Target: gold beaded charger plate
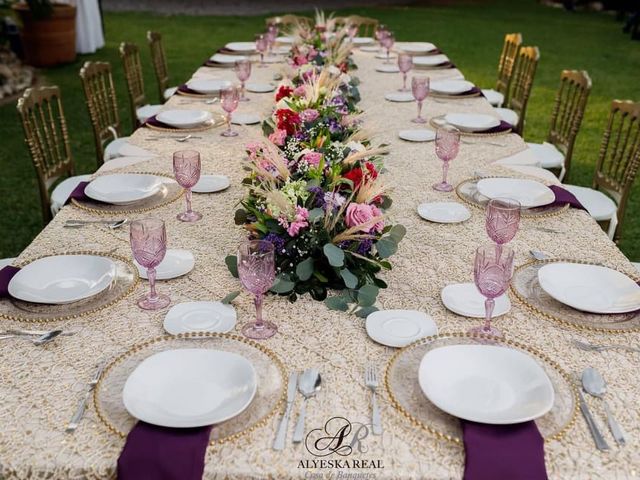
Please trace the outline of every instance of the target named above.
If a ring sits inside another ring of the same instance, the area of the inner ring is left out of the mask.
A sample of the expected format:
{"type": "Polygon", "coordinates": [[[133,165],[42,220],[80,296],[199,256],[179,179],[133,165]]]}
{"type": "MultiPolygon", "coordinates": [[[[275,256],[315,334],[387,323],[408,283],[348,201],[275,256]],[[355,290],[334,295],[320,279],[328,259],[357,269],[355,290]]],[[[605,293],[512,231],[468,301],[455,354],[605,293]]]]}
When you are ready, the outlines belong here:
{"type": "Polygon", "coordinates": [[[130,172],[138,174],[150,174],[159,177],[162,181],[162,186],[155,194],[142,200],[126,205],[118,205],[101,202],[90,199],[72,199],[72,205],[78,208],[92,213],[110,215],[114,215],[134,213],[141,213],[165,206],[175,201],[181,197],[184,191],[173,178],[168,175],[160,173],[140,172],[130,172]]]}
{"type": "MultiPolygon", "coordinates": [[[[491,132],[485,132],[481,131],[477,132],[470,132],[460,131],[460,136],[479,137],[493,137],[507,135],[512,133],[512,128],[507,128],[501,131],[491,132]]],[[[432,127],[437,128],[449,125],[451,125],[444,120],[445,115],[438,116],[432,117],[429,123],[432,127]]]]}
{"type": "MultiPolygon", "coordinates": [[[[477,183],[484,178],[494,178],[492,177],[478,177],[464,180],[457,185],[455,190],[458,197],[464,202],[476,208],[485,209],[490,199],[484,195],[480,194],[477,188],[477,183]]],[[[523,217],[542,218],[561,214],[569,209],[569,204],[552,204],[539,207],[531,208],[524,208],[520,210],[523,217]]]]}
{"type": "Polygon", "coordinates": [[[558,364],[543,353],[523,344],[508,339],[462,333],[452,333],[426,337],[396,352],[387,365],[385,376],[385,386],[394,407],[414,425],[442,439],[462,445],[462,432],[459,419],[444,412],[431,403],[423,393],[418,380],[418,371],[421,360],[427,352],[442,347],[454,345],[487,344],[518,350],[533,358],[543,369],[551,381],[555,393],[554,404],[550,411],[535,421],[545,441],[558,440],[572,427],[577,415],[576,390],[567,373],[562,370],[558,364]]]}
{"type": "MultiPolygon", "coordinates": [[[[129,259],[109,253],[90,251],[77,251],[60,253],[66,255],[93,255],[105,257],[113,261],[116,267],[116,272],[113,280],[109,287],[95,295],[76,302],[56,305],[27,302],[13,298],[0,301],[0,317],[21,322],[43,323],[67,321],[89,315],[114,305],[130,294],[136,287],[139,281],[138,270],[129,259]]],[[[38,259],[59,254],[51,254],[30,259],[19,264],[21,268],[38,259]]]]}
{"type": "MultiPolygon", "coordinates": [[[[510,288],[518,300],[534,313],[563,325],[585,330],[592,330],[610,333],[623,333],[631,331],[640,331],[640,311],[621,314],[596,314],[577,310],[554,299],[543,290],[538,281],[538,270],[544,265],[557,262],[596,265],[602,265],[597,263],[577,260],[555,258],[546,260],[533,260],[515,269],[510,288]]],[[[633,278],[637,283],[640,278],[633,278]]],[[[609,266],[615,270],[622,271],[609,266]]]]}
{"type": "Polygon", "coordinates": [[[117,357],[107,365],[94,391],[94,403],[100,420],[112,433],[125,438],[137,421],[125,408],[122,397],[124,385],[129,376],[142,361],[154,354],[168,350],[201,348],[232,352],[245,358],[254,366],[258,383],[257,390],[254,398],[248,407],[236,417],[216,425],[212,429],[210,442],[211,446],[236,440],[265,425],[272,416],[277,413],[285,402],[286,372],[281,360],[270,350],[254,341],[232,334],[199,332],[163,336],[152,339],[137,345],[117,357]]]}

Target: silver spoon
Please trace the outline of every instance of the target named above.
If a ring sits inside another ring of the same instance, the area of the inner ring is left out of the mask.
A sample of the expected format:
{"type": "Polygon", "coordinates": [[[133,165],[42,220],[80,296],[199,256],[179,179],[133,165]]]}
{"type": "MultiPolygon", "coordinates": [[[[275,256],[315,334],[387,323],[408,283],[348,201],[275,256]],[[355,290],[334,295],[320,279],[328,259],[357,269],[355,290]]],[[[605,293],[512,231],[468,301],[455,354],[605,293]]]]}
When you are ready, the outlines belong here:
{"type": "MultiPolygon", "coordinates": [[[[58,336],[64,332],[61,330],[52,330],[42,335],[35,339],[29,339],[34,345],[39,346],[44,345],[54,340],[58,336]]],[[[10,334],[6,335],[0,336],[0,340],[11,338],[24,338],[24,336],[19,334],[10,334]]]]}
{"type": "Polygon", "coordinates": [[[319,371],[314,368],[305,370],[300,376],[298,383],[298,389],[304,397],[304,401],[299,414],[292,439],[293,443],[302,443],[305,426],[306,403],[308,399],[314,397],[321,387],[321,377],[319,371]]]}
{"type": "Polygon", "coordinates": [[[533,250],[530,250],[530,255],[535,259],[541,261],[547,260],[551,257],[550,256],[541,251],[535,250],[531,249],[533,250]]]}
{"type": "MultiPolygon", "coordinates": [[[[4,338],[8,338],[18,336],[42,336],[47,335],[58,330],[36,330],[14,329],[10,329],[0,333],[4,338]]],[[[68,336],[75,335],[78,331],[64,331],[59,335],[68,336]]]]}
{"type": "Polygon", "coordinates": [[[625,432],[613,416],[608,404],[603,396],[606,392],[606,382],[599,372],[595,368],[589,367],[582,372],[582,383],[583,387],[587,393],[602,400],[609,428],[615,440],[618,445],[625,445],[626,443],[625,432]]]}
{"type": "Polygon", "coordinates": [[[92,220],[88,221],[82,220],[67,220],[63,226],[66,228],[79,228],[83,227],[87,225],[96,224],[104,224],[110,229],[114,230],[120,228],[128,223],[128,219],[128,218],[117,220],[92,220]]]}

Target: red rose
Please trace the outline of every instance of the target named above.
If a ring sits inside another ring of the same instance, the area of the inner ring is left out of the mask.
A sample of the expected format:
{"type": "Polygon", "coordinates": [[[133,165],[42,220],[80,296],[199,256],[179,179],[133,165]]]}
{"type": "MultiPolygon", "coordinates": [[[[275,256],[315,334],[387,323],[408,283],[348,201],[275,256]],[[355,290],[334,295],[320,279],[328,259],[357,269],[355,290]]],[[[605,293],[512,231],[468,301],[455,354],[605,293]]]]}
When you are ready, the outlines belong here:
{"type": "Polygon", "coordinates": [[[275,98],[276,102],[282,99],[282,98],[289,97],[293,91],[294,90],[290,87],[285,85],[281,85],[283,86],[280,86],[276,94],[275,98]]]}
{"type": "Polygon", "coordinates": [[[299,114],[289,109],[278,109],[275,113],[277,120],[277,125],[278,129],[285,130],[289,136],[295,133],[301,121],[299,114]]]}
{"type": "Polygon", "coordinates": [[[365,173],[361,167],[354,168],[343,175],[343,177],[353,182],[353,190],[357,190],[363,181],[364,176],[370,177],[373,179],[377,179],[378,173],[374,166],[371,162],[367,162],[363,165],[365,165],[366,172],[365,173]]]}

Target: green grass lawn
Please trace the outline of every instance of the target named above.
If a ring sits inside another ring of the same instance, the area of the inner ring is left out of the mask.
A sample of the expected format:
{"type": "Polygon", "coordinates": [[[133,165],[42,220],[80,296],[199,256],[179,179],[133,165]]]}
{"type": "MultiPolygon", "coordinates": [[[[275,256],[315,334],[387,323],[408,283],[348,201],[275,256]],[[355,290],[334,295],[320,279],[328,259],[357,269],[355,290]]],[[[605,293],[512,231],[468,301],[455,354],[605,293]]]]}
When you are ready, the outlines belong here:
{"type": "MultiPolygon", "coordinates": [[[[426,40],[434,42],[456,61],[468,79],[482,86],[493,86],[504,33],[521,31],[526,45],[539,45],[541,58],[528,110],[525,134],[527,140],[542,141],[546,135],[554,96],[562,69],[583,69],[588,71],[593,81],[593,88],[574,154],[569,182],[589,186],[612,98],[640,100],[640,42],[631,42],[611,16],[593,13],[571,13],[538,5],[534,0],[499,0],[456,7],[394,7],[344,10],[338,14],[357,13],[378,18],[395,32],[398,40],[426,40]]],[[[152,13],[106,13],[105,18],[107,45],[95,55],[79,56],[76,63],[41,72],[43,83],[60,85],[78,174],[92,172],[96,167],[92,135],[78,75],[82,62],[89,60],[105,60],[112,63],[121,113],[127,131],[130,125],[123,75],[117,49],[121,41],[135,42],[141,46],[148,99],[152,104],[158,101],[146,40],[146,31],[152,29],[162,32],[173,84],[184,81],[208,55],[228,41],[253,39],[253,34],[264,26],[264,17],[223,17],[159,16],[152,13]]],[[[0,207],[3,213],[0,219],[0,257],[17,255],[42,228],[41,216],[34,170],[22,139],[22,133],[14,103],[0,107],[1,142],[0,153],[0,207]]],[[[635,182],[620,246],[630,259],[640,260],[640,181],[635,182]]]]}

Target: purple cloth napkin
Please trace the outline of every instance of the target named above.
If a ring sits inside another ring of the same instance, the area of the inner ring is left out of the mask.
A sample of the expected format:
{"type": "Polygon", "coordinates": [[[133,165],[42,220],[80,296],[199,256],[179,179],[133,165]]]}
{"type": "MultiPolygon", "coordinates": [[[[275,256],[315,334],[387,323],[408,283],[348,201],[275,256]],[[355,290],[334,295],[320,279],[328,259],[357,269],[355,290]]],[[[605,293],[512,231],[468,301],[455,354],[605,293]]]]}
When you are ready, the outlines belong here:
{"type": "Polygon", "coordinates": [[[66,200],[65,204],[69,203],[73,199],[79,200],[84,201],[90,200],[85,193],[85,187],[91,182],[85,181],[79,183],[66,200]]]}
{"type": "Polygon", "coordinates": [[[189,94],[194,95],[206,96],[207,95],[191,89],[185,84],[183,84],[179,86],[177,90],[180,92],[189,94]]]}
{"type": "Polygon", "coordinates": [[[464,480],[548,480],[544,458],[544,444],[543,439],[534,421],[510,425],[491,425],[472,422],[462,420],[465,459],[464,480]]]}
{"type": "Polygon", "coordinates": [[[11,295],[9,295],[8,287],[11,280],[18,272],[20,268],[13,266],[9,265],[0,270],[0,298],[7,298],[11,295]]]}
{"type": "Polygon", "coordinates": [[[474,87],[464,92],[449,95],[454,97],[459,96],[467,96],[476,94],[480,94],[480,96],[483,96],[481,89],[476,86],[474,86],[474,87]]]}
{"type": "Polygon", "coordinates": [[[117,466],[117,480],[201,480],[203,475],[205,453],[210,437],[211,426],[194,428],[170,428],[157,426],[139,421],[130,432],[119,458],[117,466]]]}
{"type": "Polygon", "coordinates": [[[569,204],[571,207],[584,210],[586,211],[586,209],[571,192],[557,185],[553,185],[549,187],[555,194],[555,201],[551,205],[555,206],[560,205],[569,204]]]}
{"type": "Polygon", "coordinates": [[[513,128],[513,126],[507,122],[501,120],[499,125],[493,128],[480,132],[476,132],[479,133],[483,134],[490,133],[499,133],[507,131],[513,128]]]}

